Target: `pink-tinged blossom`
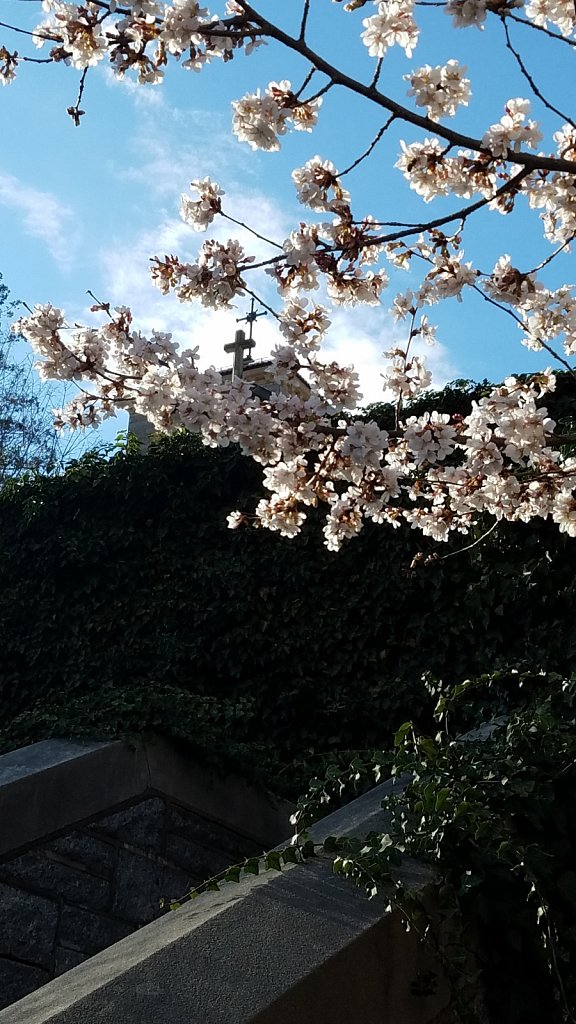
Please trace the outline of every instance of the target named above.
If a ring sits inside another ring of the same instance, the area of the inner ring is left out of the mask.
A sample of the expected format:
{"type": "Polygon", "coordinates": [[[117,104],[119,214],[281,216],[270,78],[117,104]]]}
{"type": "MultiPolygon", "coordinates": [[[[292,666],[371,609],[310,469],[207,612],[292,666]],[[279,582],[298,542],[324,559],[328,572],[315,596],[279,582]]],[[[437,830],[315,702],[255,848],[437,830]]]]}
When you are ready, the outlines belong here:
{"type": "Polygon", "coordinates": [[[576,28],[576,14],[572,0],[530,0],[526,7],[526,16],[535,24],[546,29],[550,25],[557,28],[564,36],[568,37],[572,35],[576,28]]]}
{"type": "Polygon", "coordinates": [[[273,494],[270,499],[263,499],[258,503],[255,514],[261,525],[286,537],[292,537],[298,534],[306,518],[305,513],[298,511],[292,500],[284,500],[278,494],[273,494]]]}
{"type": "Polygon", "coordinates": [[[310,306],[308,300],[296,296],[288,299],[279,317],[279,328],[286,341],[298,351],[304,353],[318,350],[322,339],[330,326],[327,309],[318,305],[310,306]]]}
{"type": "Polygon", "coordinates": [[[552,506],[552,518],[554,522],[558,524],[560,532],[566,533],[571,537],[576,537],[576,501],[573,496],[572,492],[568,493],[560,493],[555,499],[552,506]]]}
{"type": "Polygon", "coordinates": [[[419,467],[425,463],[433,464],[443,461],[454,452],[456,440],[458,435],[454,426],[450,424],[450,416],[434,411],[430,414],[419,417],[408,417],[404,429],[404,434],[406,442],[415,466],[419,467]]]}
{"type": "Polygon", "coordinates": [[[444,10],[446,14],[452,17],[452,23],[454,28],[464,28],[474,26],[483,30],[487,12],[487,5],[486,0],[448,0],[444,10]]]}
{"type": "Polygon", "coordinates": [[[338,173],[335,167],[330,161],[322,160],[319,156],[315,156],[302,167],[295,169],[292,173],[292,179],[296,187],[299,201],[314,211],[332,211],[336,212],[343,206],[350,203],[350,194],[343,187],[338,178],[338,173]]]}

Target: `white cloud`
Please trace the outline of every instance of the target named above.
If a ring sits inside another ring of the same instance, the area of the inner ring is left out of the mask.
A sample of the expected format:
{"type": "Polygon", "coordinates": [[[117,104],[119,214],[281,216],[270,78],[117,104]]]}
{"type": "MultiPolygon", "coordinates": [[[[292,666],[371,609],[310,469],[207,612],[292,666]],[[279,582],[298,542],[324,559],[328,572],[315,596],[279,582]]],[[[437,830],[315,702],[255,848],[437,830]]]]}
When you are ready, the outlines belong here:
{"type": "MultiPolygon", "coordinates": [[[[343,365],[353,365],[360,378],[363,404],[389,400],[390,395],[384,393],[382,376],[387,360],[382,354],[385,350],[405,342],[405,335],[384,308],[361,307],[354,309],[344,308],[333,311],[331,317],[332,325],[325,349],[326,355],[343,365]]],[[[459,375],[445,346],[438,342],[432,347],[417,340],[412,343],[411,352],[424,357],[433,377],[433,388],[439,388],[459,375]]]]}
{"type": "Polygon", "coordinates": [[[130,182],[135,186],[144,188],[147,201],[151,195],[158,199],[176,198],[189,184],[192,179],[208,176],[223,183],[224,187],[255,179],[257,163],[231,134],[229,118],[218,113],[198,110],[181,110],[164,104],[155,109],[140,110],[137,123],[128,141],[130,159],[114,167],[114,173],[118,179],[130,182]]]}
{"type": "Polygon", "coordinates": [[[161,85],[151,85],[143,86],[138,84],[137,80],[129,75],[119,78],[108,65],[98,69],[103,75],[104,80],[108,88],[122,90],[132,98],[137,106],[145,108],[159,108],[165,106],[165,100],[161,85]]]}
{"type": "Polygon", "coordinates": [[[55,261],[61,268],[66,269],[72,265],[79,238],[77,228],[72,226],[72,211],[53,194],[28,186],[12,175],[0,172],[0,204],[8,207],[20,214],[24,231],[44,244],[55,261]]]}
{"type": "MultiPolygon", "coordinates": [[[[154,255],[174,254],[185,260],[193,260],[205,236],[192,230],[178,218],[172,217],[160,222],[127,244],[114,246],[100,254],[103,282],[103,298],[117,305],[126,304],[132,308],[138,328],[147,334],[152,328],[171,332],[175,340],[185,347],[200,347],[200,366],[214,365],[219,368],[230,362],[223,350],[225,344],[232,340],[236,327],[236,320],[247,312],[250,298],[238,299],[234,310],[215,312],[195,303],[180,303],[173,295],[163,296],[152,283],[149,272],[149,259],[154,255]]],[[[353,365],[360,377],[363,404],[384,400],[382,375],[386,361],[382,351],[403,342],[402,325],[397,325],[384,307],[336,308],[331,313],[332,326],[324,349],[325,357],[345,365],[353,365]]],[[[269,197],[255,193],[229,196],[230,206],[237,218],[268,237],[281,241],[294,225],[290,213],[269,197]]],[[[225,241],[230,236],[238,238],[250,254],[261,260],[273,255],[275,250],[246,231],[217,217],[207,236],[225,241]]],[[[425,356],[433,375],[433,387],[440,387],[459,374],[441,343],[431,348],[417,341],[413,343],[413,351],[425,356]]],[[[255,358],[264,357],[281,339],[275,320],[269,315],[259,319],[253,331],[256,341],[255,358]]],[[[256,272],[253,289],[275,309],[282,306],[272,280],[256,272]]],[[[322,295],[316,294],[314,299],[323,302],[322,295]]]]}

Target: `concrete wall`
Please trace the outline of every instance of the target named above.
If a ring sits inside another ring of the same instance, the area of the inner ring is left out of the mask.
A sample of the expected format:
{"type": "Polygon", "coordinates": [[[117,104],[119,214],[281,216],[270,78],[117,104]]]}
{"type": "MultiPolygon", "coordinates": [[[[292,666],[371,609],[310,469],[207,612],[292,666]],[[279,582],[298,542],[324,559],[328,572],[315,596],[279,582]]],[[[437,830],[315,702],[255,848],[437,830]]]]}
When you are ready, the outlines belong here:
{"type": "MultiPolygon", "coordinates": [[[[322,858],[303,866],[291,866],[281,873],[271,871],[206,895],[145,927],[1,1012],[0,1024],[202,1024],[357,1024],[452,1024],[448,988],[439,965],[411,931],[408,935],[397,913],[385,913],[385,906],[377,900],[369,901],[349,883],[334,876],[330,859],[322,858]]],[[[313,830],[316,841],[333,834],[363,835],[371,829],[386,829],[381,800],[394,784],[389,781],[326,819],[313,830]]],[[[401,872],[406,885],[424,887],[433,877],[429,869],[409,862],[401,872]]]]}
{"type": "Polygon", "coordinates": [[[234,863],[259,853],[289,831],[290,805],[277,806],[237,779],[218,780],[171,744],[160,740],[129,746],[115,743],[89,744],[50,740],[0,757],[0,1009],[8,1005],[169,911],[161,908],[161,900],[169,902],[234,863]]]}

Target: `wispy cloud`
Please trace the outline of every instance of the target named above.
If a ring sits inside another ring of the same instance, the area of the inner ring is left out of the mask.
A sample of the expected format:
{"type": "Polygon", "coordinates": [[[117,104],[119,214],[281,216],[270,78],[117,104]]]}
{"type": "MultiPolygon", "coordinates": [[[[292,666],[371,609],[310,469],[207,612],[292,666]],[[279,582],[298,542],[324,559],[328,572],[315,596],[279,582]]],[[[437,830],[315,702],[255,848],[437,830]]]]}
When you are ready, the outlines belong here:
{"type": "Polygon", "coordinates": [[[29,235],[37,239],[45,245],[53,259],[61,268],[66,269],[72,265],[79,238],[78,228],[73,225],[72,210],[63,204],[54,194],[37,189],[24,183],[12,175],[0,171],[0,203],[21,215],[23,229],[29,235]]]}
{"type": "Polygon", "coordinates": [[[160,108],[165,106],[165,98],[161,86],[155,85],[142,86],[133,78],[128,75],[119,78],[108,65],[98,69],[103,76],[106,85],[110,88],[122,91],[129,95],[138,107],[149,108],[160,108]]]}
{"type": "Polygon", "coordinates": [[[236,183],[249,181],[257,176],[254,159],[231,134],[229,118],[220,113],[197,110],[182,110],[163,103],[137,111],[136,123],[128,139],[130,159],[114,167],[115,177],[145,189],[147,200],[152,196],[161,200],[176,196],[187,187],[192,179],[208,176],[232,186],[236,183]]]}

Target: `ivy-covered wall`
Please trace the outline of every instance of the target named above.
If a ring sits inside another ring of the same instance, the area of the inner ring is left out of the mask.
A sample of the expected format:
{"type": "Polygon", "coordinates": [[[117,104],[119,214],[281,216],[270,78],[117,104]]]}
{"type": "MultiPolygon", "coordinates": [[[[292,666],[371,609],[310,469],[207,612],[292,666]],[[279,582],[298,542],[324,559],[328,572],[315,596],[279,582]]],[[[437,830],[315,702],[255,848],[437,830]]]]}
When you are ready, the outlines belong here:
{"type": "MultiPolygon", "coordinates": [[[[235,508],[252,509],[260,484],[259,468],[233,450],[205,450],[194,436],[178,435],[160,440],[144,455],[129,449],[108,459],[91,453],[60,477],[11,484],[0,493],[0,743],[3,749],[50,735],[112,735],[152,728],[185,737],[216,761],[226,760],[285,792],[293,788],[292,760],[330,750],[385,745],[398,722],[418,716],[425,705],[422,674],[427,671],[453,682],[505,665],[572,671],[576,662],[575,593],[576,544],[548,523],[504,525],[476,547],[449,558],[410,568],[417,551],[446,555],[471,543],[462,537],[439,547],[411,530],[368,527],[337,556],[323,548],[320,526],[312,521],[302,536],[291,542],[261,530],[227,530],[226,513],[235,508]]],[[[567,422],[573,402],[573,382],[563,380],[553,401],[567,422]]],[[[436,396],[433,405],[469,403],[474,392],[465,388],[436,396]]]]}

